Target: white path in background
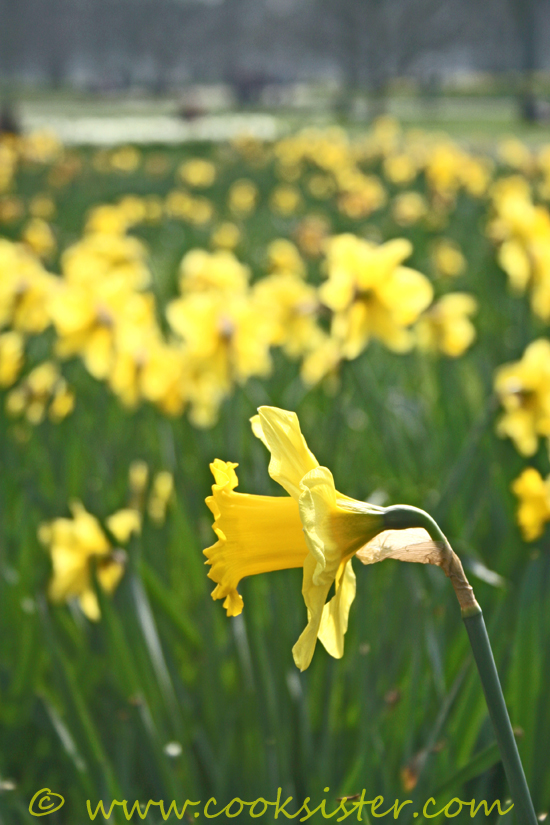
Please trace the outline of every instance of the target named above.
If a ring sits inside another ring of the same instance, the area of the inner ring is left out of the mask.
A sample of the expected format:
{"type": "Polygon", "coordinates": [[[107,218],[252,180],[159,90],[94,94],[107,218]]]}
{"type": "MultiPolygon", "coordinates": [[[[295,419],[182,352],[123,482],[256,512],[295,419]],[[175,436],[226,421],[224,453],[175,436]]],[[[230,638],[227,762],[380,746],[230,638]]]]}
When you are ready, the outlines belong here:
{"type": "Polygon", "coordinates": [[[236,114],[205,116],[189,122],[168,116],[157,115],[112,117],[28,114],[23,120],[24,131],[48,130],[55,133],[62,142],[67,145],[88,144],[106,146],[129,143],[144,144],[154,143],[175,144],[190,141],[217,141],[230,139],[243,134],[267,140],[275,139],[286,130],[280,120],[268,114],[236,114]]]}

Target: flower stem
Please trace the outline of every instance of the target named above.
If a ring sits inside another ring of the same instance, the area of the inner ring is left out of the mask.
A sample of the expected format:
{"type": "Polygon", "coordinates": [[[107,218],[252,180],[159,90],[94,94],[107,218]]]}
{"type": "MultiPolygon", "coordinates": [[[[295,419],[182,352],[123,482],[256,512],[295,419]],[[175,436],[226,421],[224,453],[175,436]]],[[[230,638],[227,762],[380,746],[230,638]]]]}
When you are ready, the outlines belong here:
{"type": "Polygon", "coordinates": [[[461,613],[468,635],[479,674],[508,782],[519,825],[537,825],[537,820],[505,702],[482,612],[464,573],[461,563],[434,519],[424,511],[414,507],[397,505],[386,509],[384,519],[385,529],[425,528],[440,551],[438,554],[427,556],[425,560],[442,567],[452,583],[461,607],[461,613]]]}
{"type": "Polygon", "coordinates": [[[480,676],[489,712],[494,728],[518,821],[522,825],[537,825],[537,820],[505,702],[484,620],[482,612],[463,618],[468,634],[474,657],[480,676]]]}

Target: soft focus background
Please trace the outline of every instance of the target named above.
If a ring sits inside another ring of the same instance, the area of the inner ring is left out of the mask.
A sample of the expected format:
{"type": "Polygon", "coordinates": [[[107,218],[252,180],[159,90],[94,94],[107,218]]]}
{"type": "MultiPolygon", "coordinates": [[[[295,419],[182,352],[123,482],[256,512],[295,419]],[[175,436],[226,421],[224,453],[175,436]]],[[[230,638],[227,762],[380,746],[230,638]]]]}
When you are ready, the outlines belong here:
{"type": "MultiPolygon", "coordinates": [[[[256,0],[0,0],[0,823],[32,823],[28,801],[42,787],[63,794],[67,803],[48,822],[87,822],[86,800],[197,800],[291,796],[320,802],[366,790],[369,797],[424,799],[508,799],[506,782],[455,597],[442,571],[390,561],[356,569],[358,585],[342,660],[332,660],[319,644],[309,671],[298,673],[290,651],[306,622],[299,569],[266,574],[243,580],[244,612],[231,620],[213,599],[202,550],[215,540],[205,498],[213,481],[208,464],[216,458],[238,462],[239,491],[279,495],[267,472],[268,454],[251,433],[249,418],[262,403],[297,411],[308,444],[345,494],[379,504],[407,503],[425,508],[438,520],[462,560],[484,611],[534,802],[542,822],[550,805],[550,663],[549,558],[550,295],[550,5],[537,0],[256,0]]],[[[421,823],[408,805],[399,821],[421,823]]]]}

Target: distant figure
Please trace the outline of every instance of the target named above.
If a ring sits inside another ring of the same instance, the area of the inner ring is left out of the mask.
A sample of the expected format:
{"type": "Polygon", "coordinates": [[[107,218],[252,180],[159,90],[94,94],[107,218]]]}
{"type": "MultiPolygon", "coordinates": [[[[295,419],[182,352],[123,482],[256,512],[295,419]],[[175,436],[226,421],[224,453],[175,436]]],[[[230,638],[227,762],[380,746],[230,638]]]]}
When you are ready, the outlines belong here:
{"type": "Polygon", "coordinates": [[[233,73],[229,81],[235,95],[236,100],[239,106],[260,105],[263,93],[267,86],[277,86],[281,84],[280,79],[262,72],[246,72],[242,71],[233,73]]]}
{"type": "Polygon", "coordinates": [[[207,113],[204,107],[194,103],[185,103],[180,106],[178,113],[180,117],[189,122],[193,121],[206,115],[207,113]]]}
{"type": "Polygon", "coordinates": [[[519,98],[519,105],[521,118],[524,122],[531,123],[548,123],[550,120],[550,105],[549,101],[537,99],[532,92],[523,93],[519,98]]]}
{"type": "Polygon", "coordinates": [[[13,104],[9,101],[3,101],[0,108],[0,135],[4,135],[8,134],[13,135],[19,135],[21,132],[21,128],[13,104]]]}

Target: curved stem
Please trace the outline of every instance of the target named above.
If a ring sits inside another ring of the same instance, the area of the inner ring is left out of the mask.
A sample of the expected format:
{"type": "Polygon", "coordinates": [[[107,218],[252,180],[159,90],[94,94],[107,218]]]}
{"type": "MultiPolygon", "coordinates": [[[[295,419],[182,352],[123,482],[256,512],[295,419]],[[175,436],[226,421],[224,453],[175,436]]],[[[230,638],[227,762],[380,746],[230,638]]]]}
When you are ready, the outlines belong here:
{"type": "Polygon", "coordinates": [[[389,529],[399,529],[415,527],[424,527],[434,541],[448,543],[446,538],[436,521],[425,511],[415,507],[407,505],[396,505],[385,508],[384,519],[385,526],[389,529]]]}
{"type": "Polygon", "coordinates": [[[461,563],[435,520],[425,511],[404,504],[386,508],[384,515],[384,525],[386,529],[424,528],[437,546],[441,553],[427,556],[426,560],[441,566],[451,580],[457,596],[479,674],[508,782],[519,825],[537,825],[537,820],[505,702],[482,612],[465,575],[461,563]]]}
{"type": "Polygon", "coordinates": [[[475,598],[472,588],[468,581],[459,558],[452,549],[447,539],[434,519],[426,512],[418,508],[406,505],[395,505],[385,509],[384,516],[384,525],[386,529],[425,528],[440,552],[435,558],[431,557],[426,560],[441,567],[451,581],[461,608],[461,613],[463,618],[481,613],[481,609],[475,598]]]}

